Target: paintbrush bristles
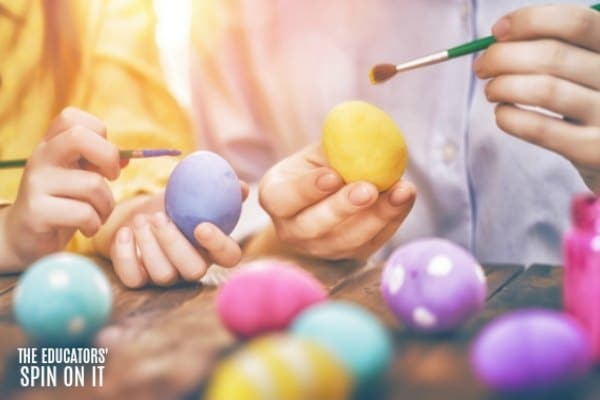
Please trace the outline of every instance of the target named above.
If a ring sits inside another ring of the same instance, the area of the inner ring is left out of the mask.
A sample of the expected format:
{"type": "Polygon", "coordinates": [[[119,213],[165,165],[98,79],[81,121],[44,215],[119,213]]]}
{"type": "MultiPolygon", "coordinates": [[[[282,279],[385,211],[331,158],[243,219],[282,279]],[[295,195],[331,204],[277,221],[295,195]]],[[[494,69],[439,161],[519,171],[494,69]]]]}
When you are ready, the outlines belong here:
{"type": "Polygon", "coordinates": [[[394,76],[397,72],[396,65],[390,64],[381,64],[374,66],[371,70],[369,75],[370,79],[373,84],[381,83],[389,79],[394,76]]]}

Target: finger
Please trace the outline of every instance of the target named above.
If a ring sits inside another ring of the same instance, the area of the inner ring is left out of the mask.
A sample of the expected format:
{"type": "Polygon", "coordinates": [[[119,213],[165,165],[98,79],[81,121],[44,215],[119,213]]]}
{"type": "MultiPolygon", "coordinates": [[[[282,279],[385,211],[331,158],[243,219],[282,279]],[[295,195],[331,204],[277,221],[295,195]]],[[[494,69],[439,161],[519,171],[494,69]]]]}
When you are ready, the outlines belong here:
{"type": "Polygon", "coordinates": [[[375,205],[375,212],[380,219],[384,220],[389,220],[397,218],[405,214],[411,210],[416,198],[416,188],[413,183],[403,180],[394,185],[386,192],[385,196],[380,196],[375,205]]]}
{"type": "Polygon", "coordinates": [[[289,222],[295,236],[300,239],[314,239],[326,234],[332,230],[338,225],[348,218],[371,206],[377,199],[379,194],[374,185],[364,182],[358,182],[346,186],[328,198],[303,211],[295,217],[289,222]]]}
{"type": "Polygon", "coordinates": [[[152,231],[149,223],[145,215],[140,214],[134,217],[133,229],[136,243],[140,251],[141,258],[150,278],[156,285],[163,286],[168,286],[173,284],[178,281],[179,275],[177,271],[163,252],[152,231]]]}
{"type": "Polygon", "coordinates": [[[576,5],[526,7],[513,12],[500,19],[492,28],[492,32],[498,41],[509,41],[526,40],[542,38],[553,38],[572,43],[594,51],[600,51],[600,42],[598,38],[600,34],[600,13],[593,9],[576,5]]]}
{"type": "Polygon", "coordinates": [[[136,253],[136,245],[133,239],[133,233],[129,227],[122,227],[117,233],[116,238],[111,248],[111,258],[116,274],[119,278],[127,287],[134,288],[138,288],[146,285],[149,279],[148,275],[139,260],[136,253]]]}
{"type": "Polygon", "coordinates": [[[39,214],[38,219],[41,224],[47,224],[51,227],[68,228],[78,229],[87,237],[91,237],[100,229],[102,222],[100,217],[96,211],[90,204],[80,201],[72,199],[48,196],[38,205],[38,209],[33,211],[39,214]]]}
{"type": "Polygon", "coordinates": [[[48,140],[57,135],[73,127],[78,126],[89,129],[104,138],[107,137],[106,127],[103,121],[93,115],[75,107],[67,107],[61,111],[61,113],[55,118],[47,131],[44,139],[48,140]]]}
{"type": "Polygon", "coordinates": [[[597,150],[600,145],[600,130],[596,127],[587,127],[574,125],[559,119],[555,118],[532,111],[526,110],[510,105],[500,104],[496,109],[496,122],[501,129],[510,134],[532,143],[556,152],[564,156],[575,164],[584,165],[595,165],[600,166],[600,158],[597,150]]]}
{"type": "Polygon", "coordinates": [[[106,221],[112,212],[115,202],[111,190],[102,176],[88,171],[56,169],[48,179],[46,183],[47,187],[47,193],[56,197],[64,197],[82,201],[91,205],[96,211],[102,222],[106,221]]]}
{"type": "Polygon", "coordinates": [[[323,199],[343,186],[343,182],[340,176],[334,171],[325,167],[309,170],[308,172],[286,179],[269,175],[262,182],[260,188],[260,201],[262,206],[270,215],[281,218],[287,218],[295,215],[304,209],[323,199]]]}
{"type": "Polygon", "coordinates": [[[369,257],[378,250],[384,245],[393,237],[400,227],[403,221],[403,220],[394,221],[389,224],[377,234],[364,246],[357,252],[355,256],[360,259],[365,259],[369,257]]]}
{"type": "Polygon", "coordinates": [[[168,217],[164,213],[160,212],[152,216],[151,222],[154,235],[163,252],[185,280],[190,281],[197,281],[203,277],[207,269],[207,264],[191,243],[181,233],[168,217]]]}
{"type": "Polygon", "coordinates": [[[600,94],[595,91],[568,81],[547,75],[504,75],[491,80],[486,87],[485,92],[489,101],[494,102],[538,106],[589,125],[600,125],[600,94]]]}
{"type": "Polygon", "coordinates": [[[242,193],[242,199],[245,201],[249,194],[250,189],[248,184],[244,181],[241,180],[239,181],[242,193]]]}
{"type": "Polygon", "coordinates": [[[596,71],[600,71],[600,55],[590,51],[555,40],[536,40],[538,41],[497,43],[488,48],[473,64],[474,72],[482,79],[508,74],[543,74],[556,76],[595,89],[600,89],[600,74],[596,71]]]}
{"type": "Polygon", "coordinates": [[[51,162],[57,165],[71,166],[83,158],[98,168],[101,174],[109,179],[115,179],[119,176],[120,170],[120,159],[119,152],[116,146],[89,130],[81,127],[74,127],[58,135],[46,143],[43,149],[46,158],[51,162]]]}
{"type": "Polygon", "coordinates": [[[382,195],[373,206],[366,210],[364,210],[348,219],[334,229],[328,236],[332,242],[332,247],[341,251],[353,251],[370,244],[373,238],[390,225],[395,225],[397,228],[410,212],[414,203],[416,191],[413,184],[404,181],[402,184],[395,185],[386,195],[382,195]]]}
{"type": "Polygon", "coordinates": [[[194,231],[194,235],[200,244],[208,253],[214,262],[224,267],[233,267],[241,260],[241,250],[238,244],[232,239],[221,231],[215,226],[209,223],[203,223],[198,225],[194,231]]]}

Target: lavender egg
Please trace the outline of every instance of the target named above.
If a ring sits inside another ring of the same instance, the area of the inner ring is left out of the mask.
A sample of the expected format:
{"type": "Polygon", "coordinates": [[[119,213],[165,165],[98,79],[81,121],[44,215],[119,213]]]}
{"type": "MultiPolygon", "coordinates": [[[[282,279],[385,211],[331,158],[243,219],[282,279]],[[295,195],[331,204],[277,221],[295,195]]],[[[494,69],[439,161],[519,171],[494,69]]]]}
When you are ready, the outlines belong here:
{"type": "Polygon", "coordinates": [[[554,311],[539,309],[528,309],[515,312],[494,320],[483,329],[473,343],[471,350],[471,365],[478,379],[489,388],[504,392],[540,390],[549,389],[568,382],[585,374],[591,367],[591,347],[585,333],[577,322],[568,315],[554,311]]]}
{"type": "Polygon", "coordinates": [[[385,302],[396,316],[401,321],[410,329],[421,332],[445,332],[454,330],[471,317],[483,309],[487,290],[485,275],[480,265],[467,251],[447,240],[432,238],[414,241],[397,249],[388,259],[382,277],[381,288],[385,302]]]}
{"type": "Polygon", "coordinates": [[[198,224],[205,222],[209,222],[217,226],[226,234],[232,233],[241,214],[242,195],[239,181],[232,167],[221,157],[214,153],[206,151],[199,151],[189,155],[178,164],[170,176],[165,193],[165,207],[168,215],[187,238],[194,245],[199,246],[193,233],[198,224]]]}

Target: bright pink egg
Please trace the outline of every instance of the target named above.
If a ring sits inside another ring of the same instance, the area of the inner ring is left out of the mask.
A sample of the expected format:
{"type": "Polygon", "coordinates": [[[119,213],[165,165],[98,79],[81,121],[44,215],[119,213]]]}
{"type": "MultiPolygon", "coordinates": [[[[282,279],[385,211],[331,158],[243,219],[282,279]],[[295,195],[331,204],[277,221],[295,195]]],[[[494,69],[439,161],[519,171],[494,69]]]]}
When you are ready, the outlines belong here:
{"type": "Polygon", "coordinates": [[[319,281],[307,272],[288,262],[277,260],[262,260],[243,265],[238,272],[231,276],[220,290],[217,300],[217,308],[221,321],[230,331],[239,336],[249,337],[268,332],[278,331],[286,329],[292,321],[302,310],[311,305],[326,299],[327,293],[319,281]]]}

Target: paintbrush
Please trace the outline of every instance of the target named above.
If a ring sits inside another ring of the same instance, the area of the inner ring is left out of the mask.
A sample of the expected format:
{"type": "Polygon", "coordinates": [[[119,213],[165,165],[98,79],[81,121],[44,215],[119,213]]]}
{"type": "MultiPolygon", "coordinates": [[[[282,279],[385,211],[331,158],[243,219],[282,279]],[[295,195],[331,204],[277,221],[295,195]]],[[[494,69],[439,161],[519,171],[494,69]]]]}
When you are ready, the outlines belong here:
{"type": "MultiPolygon", "coordinates": [[[[138,150],[120,150],[119,154],[121,159],[124,160],[138,158],[148,158],[152,157],[173,156],[177,156],[181,154],[180,150],[168,149],[140,149],[138,150]]],[[[21,168],[26,165],[27,161],[26,159],[16,159],[12,160],[0,160],[0,169],[17,168],[21,168]]]]}
{"type": "MultiPolygon", "coordinates": [[[[488,36],[480,39],[422,57],[398,65],[390,64],[383,64],[375,65],[371,70],[369,75],[370,79],[373,84],[383,83],[398,73],[418,68],[443,62],[455,58],[474,53],[484,50],[497,41],[493,36],[488,36]]],[[[600,3],[590,7],[600,12],[600,3]]]]}

